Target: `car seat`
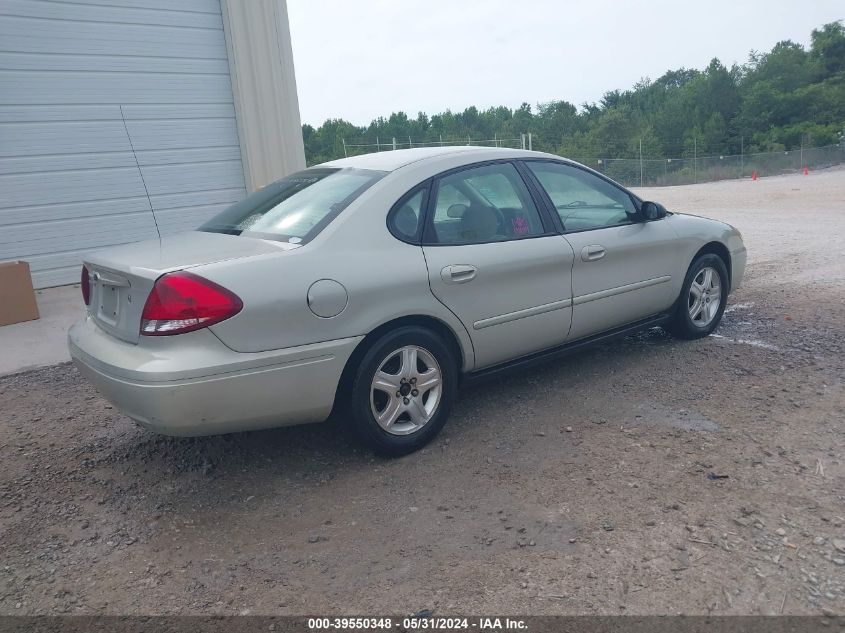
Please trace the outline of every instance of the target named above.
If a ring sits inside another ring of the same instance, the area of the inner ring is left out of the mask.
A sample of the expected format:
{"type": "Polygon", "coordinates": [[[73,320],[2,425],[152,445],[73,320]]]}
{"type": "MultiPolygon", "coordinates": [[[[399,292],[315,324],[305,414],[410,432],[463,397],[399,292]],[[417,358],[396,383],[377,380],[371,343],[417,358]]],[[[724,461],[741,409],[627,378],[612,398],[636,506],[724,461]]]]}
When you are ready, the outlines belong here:
{"type": "Polygon", "coordinates": [[[462,239],[466,241],[481,242],[489,241],[498,236],[499,228],[499,216],[493,208],[476,205],[471,205],[463,214],[461,218],[461,229],[460,234],[462,239]]]}

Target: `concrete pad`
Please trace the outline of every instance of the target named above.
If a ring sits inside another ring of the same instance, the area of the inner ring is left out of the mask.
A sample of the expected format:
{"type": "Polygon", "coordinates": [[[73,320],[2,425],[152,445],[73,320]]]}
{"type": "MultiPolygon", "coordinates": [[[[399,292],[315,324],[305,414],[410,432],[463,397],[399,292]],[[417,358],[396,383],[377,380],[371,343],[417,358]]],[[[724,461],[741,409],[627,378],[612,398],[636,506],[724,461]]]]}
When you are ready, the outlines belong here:
{"type": "Polygon", "coordinates": [[[67,331],[73,323],[83,318],[86,313],[78,284],[40,290],[35,293],[41,318],[37,320],[8,325],[0,327],[0,375],[14,373],[38,367],[51,365],[70,360],[66,342],[67,331]]]}

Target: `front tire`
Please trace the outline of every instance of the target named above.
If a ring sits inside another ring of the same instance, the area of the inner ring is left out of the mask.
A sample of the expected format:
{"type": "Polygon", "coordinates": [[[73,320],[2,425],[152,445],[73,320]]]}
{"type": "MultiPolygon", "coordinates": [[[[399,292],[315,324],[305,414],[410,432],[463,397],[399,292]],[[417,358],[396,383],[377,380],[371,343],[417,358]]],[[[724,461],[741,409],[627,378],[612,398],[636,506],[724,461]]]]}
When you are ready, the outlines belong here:
{"type": "Polygon", "coordinates": [[[709,335],[718,327],[725,309],[729,290],[729,278],[724,261],[716,254],[704,254],[695,259],[688,270],[677,304],[674,317],[670,327],[673,334],[683,339],[696,339],[709,335]]]}
{"type": "Polygon", "coordinates": [[[457,386],[457,363],[448,345],[435,332],[416,326],[404,326],[385,334],[367,350],[354,374],[351,391],[351,408],[353,428],[360,439],[378,453],[389,456],[405,455],[421,448],[434,438],[448,419],[457,386]]]}

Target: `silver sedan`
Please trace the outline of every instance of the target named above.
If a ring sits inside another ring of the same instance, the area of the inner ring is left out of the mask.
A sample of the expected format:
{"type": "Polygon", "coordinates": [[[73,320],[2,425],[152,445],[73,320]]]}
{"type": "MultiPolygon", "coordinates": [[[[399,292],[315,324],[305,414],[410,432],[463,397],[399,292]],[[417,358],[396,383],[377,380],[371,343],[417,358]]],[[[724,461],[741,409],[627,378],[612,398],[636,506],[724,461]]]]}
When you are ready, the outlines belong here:
{"type": "Polygon", "coordinates": [[[554,155],[517,150],[454,147],[386,152],[333,161],[291,175],[255,192],[192,232],[100,251],[86,259],[80,281],[89,316],[69,331],[70,352],[80,370],[122,411],[148,429],[171,435],[202,435],[322,421],[333,412],[378,452],[397,455],[418,449],[434,437],[446,421],[459,384],[659,324],[683,338],[705,337],[719,325],[729,292],[741,283],[747,253],[738,230],[718,221],[666,211],[660,204],[643,200],[597,172],[554,155]]]}

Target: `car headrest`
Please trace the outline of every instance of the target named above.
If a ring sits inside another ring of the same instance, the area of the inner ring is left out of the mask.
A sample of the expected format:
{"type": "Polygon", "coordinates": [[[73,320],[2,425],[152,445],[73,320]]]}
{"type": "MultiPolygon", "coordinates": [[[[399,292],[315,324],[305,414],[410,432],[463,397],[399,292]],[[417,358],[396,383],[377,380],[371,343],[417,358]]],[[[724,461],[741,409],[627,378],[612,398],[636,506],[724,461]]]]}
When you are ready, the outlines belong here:
{"type": "Polygon", "coordinates": [[[447,210],[447,216],[451,218],[461,218],[468,208],[466,204],[457,203],[449,206],[447,210]]]}
{"type": "Polygon", "coordinates": [[[461,218],[461,236],[464,240],[479,241],[487,241],[493,238],[497,234],[499,226],[499,219],[495,211],[491,207],[477,206],[474,205],[467,208],[461,218]]]}

